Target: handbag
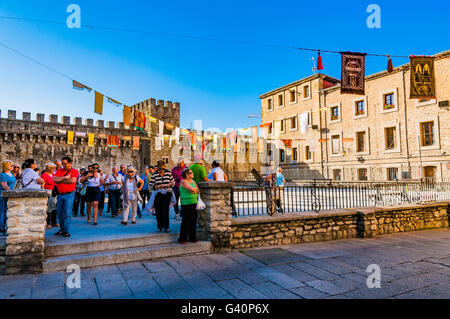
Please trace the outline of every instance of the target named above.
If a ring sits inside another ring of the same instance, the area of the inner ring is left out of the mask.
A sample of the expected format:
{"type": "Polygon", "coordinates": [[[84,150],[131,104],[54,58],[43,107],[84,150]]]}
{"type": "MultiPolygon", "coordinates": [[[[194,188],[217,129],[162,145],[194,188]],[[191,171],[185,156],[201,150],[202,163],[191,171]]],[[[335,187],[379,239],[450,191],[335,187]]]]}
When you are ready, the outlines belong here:
{"type": "Polygon", "coordinates": [[[89,184],[85,183],[84,183],[80,191],[80,195],[83,196],[87,195],[86,194],[87,186],[89,184]]]}
{"type": "Polygon", "coordinates": [[[206,206],[202,200],[201,201],[200,195],[199,193],[198,197],[197,206],[196,205],[196,210],[199,210],[200,211],[205,209],[206,207],[206,206]]]}

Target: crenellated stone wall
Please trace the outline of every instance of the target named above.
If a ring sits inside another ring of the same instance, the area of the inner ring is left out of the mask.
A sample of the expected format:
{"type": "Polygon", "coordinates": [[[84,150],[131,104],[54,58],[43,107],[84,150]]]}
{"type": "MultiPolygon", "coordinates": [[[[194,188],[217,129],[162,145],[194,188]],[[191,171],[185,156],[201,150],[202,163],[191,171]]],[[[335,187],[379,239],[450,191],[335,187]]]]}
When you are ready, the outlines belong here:
{"type": "Polygon", "coordinates": [[[9,275],[23,273],[37,273],[42,272],[42,264],[44,257],[44,243],[46,224],[46,210],[48,198],[51,192],[44,190],[23,190],[2,191],[2,196],[8,199],[7,223],[8,229],[8,235],[6,239],[5,264],[5,273],[9,275]]]}

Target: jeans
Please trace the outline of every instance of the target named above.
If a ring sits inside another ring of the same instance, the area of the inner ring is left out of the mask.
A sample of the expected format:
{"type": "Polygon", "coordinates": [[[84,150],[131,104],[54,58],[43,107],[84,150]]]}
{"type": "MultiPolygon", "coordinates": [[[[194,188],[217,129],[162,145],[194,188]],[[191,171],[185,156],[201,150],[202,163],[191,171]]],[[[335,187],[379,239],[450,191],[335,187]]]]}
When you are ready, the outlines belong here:
{"type": "Polygon", "coordinates": [[[0,194],[0,232],[6,230],[7,226],[7,198],[5,198],[1,197],[1,192],[0,194]]]}
{"type": "Polygon", "coordinates": [[[104,208],[105,199],[106,191],[102,191],[100,194],[100,200],[98,206],[98,211],[99,213],[103,212],[104,208]]]}
{"type": "MultiPolygon", "coordinates": [[[[180,211],[178,203],[180,196],[180,194],[179,187],[173,187],[172,189],[175,195],[176,199],[176,204],[174,205],[174,209],[176,214],[180,214],[180,211]]],[[[180,215],[181,217],[183,216],[181,215],[180,215]]]]}
{"type": "Polygon", "coordinates": [[[123,206],[124,204],[123,211],[123,222],[127,222],[129,217],[129,211],[131,206],[132,210],[132,222],[134,222],[136,218],[138,203],[137,199],[133,200],[123,201],[123,206]]]}
{"type": "Polygon", "coordinates": [[[57,202],[57,214],[61,229],[60,228],[61,232],[65,233],[69,233],[71,218],[71,214],[73,209],[73,205],[75,193],[71,192],[72,193],[60,194],[58,195],[57,202]]]}
{"type": "Polygon", "coordinates": [[[108,201],[111,205],[111,214],[113,215],[117,215],[120,203],[121,190],[109,190],[108,193],[108,201]]]}
{"type": "Polygon", "coordinates": [[[80,196],[82,195],[78,192],[75,193],[73,208],[73,213],[75,217],[78,215],[78,211],[80,208],[80,214],[83,215],[84,215],[85,209],[85,196],[80,196]]]}

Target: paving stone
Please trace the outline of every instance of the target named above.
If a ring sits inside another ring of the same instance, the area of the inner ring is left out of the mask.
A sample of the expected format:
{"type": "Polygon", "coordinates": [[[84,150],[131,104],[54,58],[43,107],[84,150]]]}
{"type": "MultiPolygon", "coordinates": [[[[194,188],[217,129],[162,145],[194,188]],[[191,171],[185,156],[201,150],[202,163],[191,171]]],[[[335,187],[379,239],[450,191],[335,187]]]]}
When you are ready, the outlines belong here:
{"type": "Polygon", "coordinates": [[[331,258],[325,258],[327,259],[314,260],[314,259],[306,261],[306,263],[310,264],[322,270],[324,270],[334,274],[339,275],[347,273],[351,273],[353,267],[343,267],[334,263],[329,259],[331,258]]]}
{"type": "Polygon", "coordinates": [[[265,295],[238,279],[229,279],[231,280],[226,280],[218,282],[218,286],[219,285],[233,296],[239,299],[268,299],[265,295]]]}
{"type": "Polygon", "coordinates": [[[33,290],[45,289],[52,288],[57,288],[64,287],[65,285],[65,276],[64,272],[56,272],[58,273],[42,274],[36,277],[36,279],[34,283],[33,290]]]}
{"type": "Polygon", "coordinates": [[[267,265],[284,264],[282,263],[295,262],[309,259],[308,257],[301,255],[293,253],[284,249],[278,248],[269,248],[267,249],[253,249],[245,250],[243,253],[250,257],[262,262],[267,265]]]}
{"type": "Polygon", "coordinates": [[[209,277],[201,272],[195,272],[197,273],[192,273],[181,276],[192,288],[195,291],[201,296],[206,299],[210,298],[212,299],[235,298],[223,289],[209,277]]]}
{"type": "Polygon", "coordinates": [[[234,260],[250,269],[263,267],[266,265],[265,264],[240,252],[238,252],[232,251],[234,252],[230,252],[224,253],[224,255],[233,259],[234,260]]]}
{"type": "Polygon", "coordinates": [[[404,294],[398,295],[394,298],[405,299],[450,299],[450,285],[442,283],[435,285],[411,291],[404,294]]]}
{"type": "Polygon", "coordinates": [[[329,295],[309,286],[303,286],[305,287],[294,288],[296,289],[291,289],[292,292],[306,299],[319,299],[328,297],[329,295]]]}
{"type": "Polygon", "coordinates": [[[168,291],[167,293],[170,299],[202,299],[202,297],[196,292],[192,289],[180,288],[182,289],[172,290],[168,291]]]}
{"type": "Polygon", "coordinates": [[[321,280],[316,280],[312,281],[306,282],[306,284],[318,290],[328,294],[331,295],[339,294],[347,292],[348,290],[342,287],[337,286],[329,282],[321,280]]]}
{"type": "Polygon", "coordinates": [[[141,262],[133,262],[135,263],[131,263],[121,264],[117,265],[119,269],[122,273],[131,272],[139,270],[146,270],[144,266],[141,262]]]}
{"type": "Polygon", "coordinates": [[[281,272],[269,267],[264,267],[266,268],[261,268],[255,269],[255,273],[256,272],[263,276],[267,278],[274,283],[282,287],[287,289],[291,289],[304,286],[304,284],[281,272]]]}
{"type": "Polygon", "coordinates": [[[225,255],[217,254],[213,254],[209,255],[206,255],[206,259],[207,258],[210,260],[223,267],[231,267],[239,265],[239,263],[231,258],[225,255]]]}
{"type": "Polygon", "coordinates": [[[272,268],[287,275],[292,278],[300,282],[310,281],[318,279],[318,278],[311,275],[291,266],[291,265],[287,264],[283,264],[281,265],[277,265],[270,267],[272,268]]]}
{"type": "Polygon", "coordinates": [[[151,262],[144,262],[143,264],[146,269],[151,273],[158,273],[158,272],[166,270],[169,266],[168,265],[165,261],[153,261],[151,262]]]}
{"type": "Polygon", "coordinates": [[[323,270],[308,263],[304,262],[299,262],[295,263],[291,263],[290,265],[295,268],[307,273],[317,278],[324,280],[330,280],[339,279],[339,277],[327,271],[323,270]]]}
{"type": "Polygon", "coordinates": [[[101,299],[109,299],[119,297],[123,297],[128,296],[133,294],[128,287],[123,277],[121,278],[116,278],[110,281],[100,281],[96,276],[95,280],[99,293],[101,299]]]}
{"type": "Polygon", "coordinates": [[[301,299],[301,297],[295,294],[290,291],[279,286],[271,282],[265,282],[261,283],[253,284],[252,287],[253,288],[257,290],[269,298],[274,299],[301,299]]]}
{"type": "Polygon", "coordinates": [[[60,287],[52,287],[44,289],[33,289],[31,295],[31,299],[65,299],[65,292],[64,285],[60,287]]]}
{"type": "Polygon", "coordinates": [[[177,273],[181,275],[199,271],[199,269],[190,262],[184,257],[176,257],[174,258],[170,258],[166,260],[167,264],[173,268],[177,273]]]}
{"type": "Polygon", "coordinates": [[[66,286],[65,287],[65,294],[67,299],[99,299],[100,297],[97,286],[94,280],[90,278],[85,278],[84,280],[82,275],[81,283],[80,281],[81,287],[79,288],[70,288],[66,286]]]}
{"type": "Polygon", "coordinates": [[[358,283],[349,279],[341,278],[343,279],[337,279],[329,282],[332,284],[339,287],[346,289],[346,292],[362,288],[367,285],[359,283],[358,283]]]}
{"type": "Polygon", "coordinates": [[[237,276],[237,278],[250,285],[263,282],[270,280],[251,269],[249,269],[242,265],[238,264],[238,266],[234,266],[226,268],[227,270],[237,276]]]}

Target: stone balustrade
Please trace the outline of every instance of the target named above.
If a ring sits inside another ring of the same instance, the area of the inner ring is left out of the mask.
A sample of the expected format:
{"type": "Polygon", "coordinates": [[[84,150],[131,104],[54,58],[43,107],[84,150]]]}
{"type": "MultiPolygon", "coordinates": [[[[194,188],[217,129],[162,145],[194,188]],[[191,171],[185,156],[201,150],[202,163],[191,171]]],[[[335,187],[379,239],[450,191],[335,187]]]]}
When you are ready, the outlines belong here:
{"type": "Polygon", "coordinates": [[[21,189],[2,192],[2,196],[8,199],[7,206],[8,206],[7,217],[8,235],[6,239],[5,264],[5,273],[9,275],[21,273],[37,273],[42,272],[42,264],[44,257],[44,244],[46,225],[46,216],[47,201],[51,192],[44,190],[29,190],[21,189]]]}

